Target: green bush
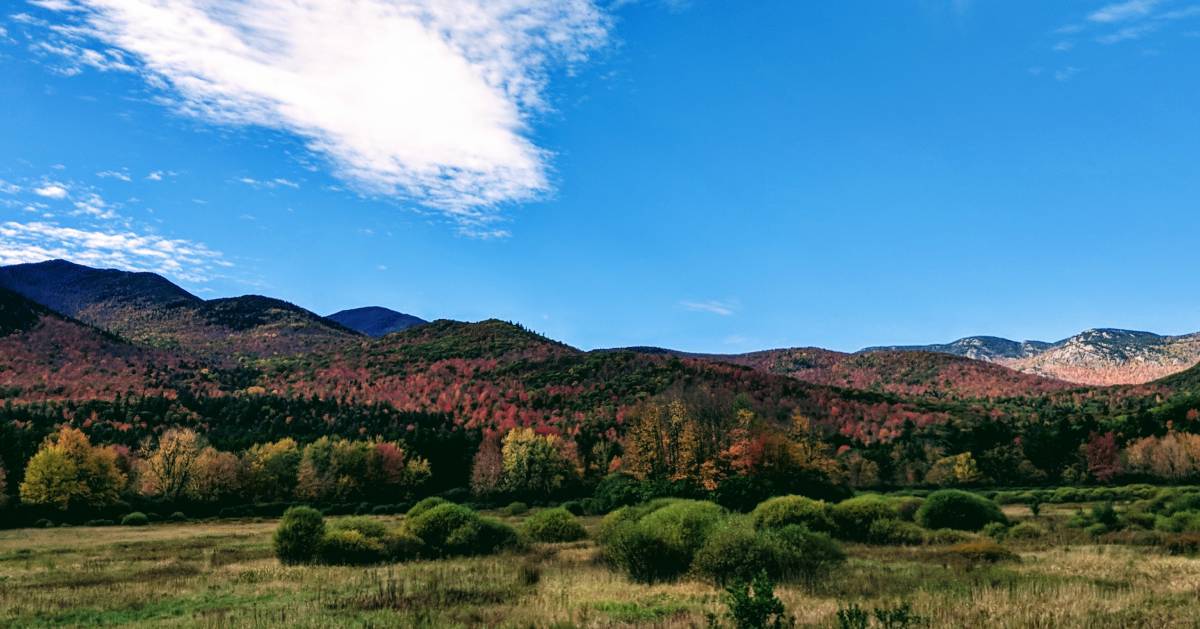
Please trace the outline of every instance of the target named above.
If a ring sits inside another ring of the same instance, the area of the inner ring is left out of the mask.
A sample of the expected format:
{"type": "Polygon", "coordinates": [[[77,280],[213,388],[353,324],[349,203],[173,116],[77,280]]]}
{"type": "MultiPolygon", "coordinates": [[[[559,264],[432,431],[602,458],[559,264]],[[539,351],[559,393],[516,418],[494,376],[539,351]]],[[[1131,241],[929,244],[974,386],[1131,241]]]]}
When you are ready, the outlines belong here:
{"type": "Polygon", "coordinates": [[[1200,532],[1200,511],[1180,511],[1168,516],[1158,516],[1155,521],[1154,528],[1160,531],[1177,533],[1190,532],[1188,533],[1200,532]]]}
{"type": "Polygon", "coordinates": [[[784,551],[781,541],[773,535],[763,531],[757,531],[739,518],[727,520],[715,529],[696,553],[693,565],[697,572],[720,585],[734,582],[750,580],[763,570],[773,578],[779,578],[784,569],[784,551]]]}
{"type": "Polygon", "coordinates": [[[587,514],[583,502],[576,500],[562,502],[561,507],[573,515],[578,516],[582,516],[587,514]]]}
{"type": "Polygon", "coordinates": [[[602,524],[601,541],[606,559],[638,582],[653,582],[676,578],[688,570],[696,553],[716,526],[726,517],[725,511],[716,504],[690,500],[657,500],[642,505],[622,508],[606,517],[602,524]]]}
{"type": "Polygon", "coordinates": [[[926,544],[931,545],[950,545],[963,543],[977,540],[978,536],[969,532],[952,529],[937,529],[939,530],[929,531],[926,535],[926,544]]]}
{"type": "Polygon", "coordinates": [[[900,516],[893,501],[880,495],[867,494],[845,500],[833,506],[831,510],[831,515],[836,526],[835,534],[842,538],[857,541],[868,541],[872,523],[881,520],[898,520],[900,516]]]}
{"type": "Polygon", "coordinates": [[[931,494],[917,512],[916,517],[918,523],[927,528],[934,529],[948,528],[971,531],[978,531],[991,522],[1007,524],[1007,519],[997,505],[992,501],[972,493],[953,489],[937,491],[931,494]]]}
{"type": "Polygon", "coordinates": [[[1084,528],[1084,532],[1090,536],[1096,538],[1110,531],[1109,529],[1104,523],[1097,522],[1084,528]]]}
{"type": "Polygon", "coordinates": [[[111,526],[115,524],[114,520],[106,519],[95,519],[86,521],[84,525],[87,526],[94,527],[111,526]]]}
{"type": "Polygon", "coordinates": [[[529,539],[540,542],[567,542],[579,540],[586,537],[586,531],[582,525],[571,512],[561,507],[541,510],[526,519],[522,526],[522,530],[529,539]]]}
{"type": "Polygon", "coordinates": [[[501,510],[505,514],[509,516],[517,516],[525,514],[529,511],[529,507],[525,502],[514,501],[501,510]]]}
{"type": "Polygon", "coordinates": [[[188,521],[188,517],[183,512],[177,511],[171,514],[168,518],[169,521],[176,522],[184,522],[188,521]]]}
{"type": "Polygon", "coordinates": [[[397,562],[409,561],[421,558],[427,554],[425,545],[421,539],[406,531],[390,531],[381,539],[386,555],[389,560],[397,562]]]}
{"type": "Polygon", "coordinates": [[[875,544],[888,545],[919,545],[925,542],[925,531],[915,524],[895,519],[882,519],[873,521],[868,528],[867,536],[865,541],[875,544]]]}
{"type": "Polygon", "coordinates": [[[410,508],[406,514],[409,519],[414,518],[436,507],[447,504],[453,504],[443,498],[435,496],[432,496],[419,501],[410,508]]]}
{"type": "Polygon", "coordinates": [[[829,507],[825,502],[794,495],[773,498],[759,504],[751,513],[754,528],[761,530],[768,529],[779,529],[792,524],[802,525],[813,531],[830,532],[835,530],[829,507]]]}
{"type": "Polygon", "coordinates": [[[310,507],[291,507],[284,513],[279,525],[274,534],[273,543],[275,554],[280,561],[286,564],[306,563],[313,560],[316,556],[325,534],[325,522],[320,512],[310,507]]]}
{"type": "Polygon", "coordinates": [[[1024,540],[1031,540],[1043,538],[1047,535],[1047,530],[1041,525],[1035,522],[1022,522],[1015,525],[1008,530],[1007,537],[1011,539],[1024,540]]]}
{"type": "Polygon", "coordinates": [[[351,516],[341,518],[334,520],[328,525],[331,530],[337,530],[356,531],[368,538],[379,539],[383,538],[389,531],[388,527],[379,521],[367,516],[351,516]]]}
{"type": "Polygon", "coordinates": [[[980,540],[953,545],[941,551],[938,556],[946,563],[962,567],[971,568],[984,564],[990,564],[1020,560],[1017,555],[994,541],[990,540],[980,540]]]}
{"type": "Polygon", "coordinates": [[[1003,524],[999,522],[990,522],[981,529],[981,533],[986,536],[998,541],[1002,541],[1008,533],[1008,528],[1003,524]]]}
{"type": "Polygon", "coordinates": [[[365,565],[381,563],[388,559],[387,552],[381,538],[369,537],[357,530],[351,529],[331,529],[323,536],[318,548],[317,555],[322,563],[334,565],[365,565]]]}
{"type": "Polygon", "coordinates": [[[124,526],[145,526],[149,524],[149,520],[148,516],[141,512],[133,512],[126,515],[122,518],[121,523],[124,526]]]}
{"type": "Polygon", "coordinates": [[[467,507],[446,502],[425,511],[407,522],[408,531],[420,540],[430,552],[443,556],[491,554],[500,550],[518,545],[518,538],[514,529],[500,522],[481,516],[467,507]]]}
{"type": "Polygon", "coordinates": [[[726,601],[729,609],[726,615],[733,623],[734,629],[782,629],[786,626],[794,626],[796,618],[787,616],[784,604],[774,593],[774,585],[765,572],[761,572],[750,581],[741,581],[726,587],[726,601]]]}
{"type": "Polygon", "coordinates": [[[782,552],[782,577],[810,581],[824,574],[835,565],[844,562],[846,557],[840,546],[824,533],[812,532],[799,525],[790,525],[772,533],[773,537],[779,541],[782,552]]]}

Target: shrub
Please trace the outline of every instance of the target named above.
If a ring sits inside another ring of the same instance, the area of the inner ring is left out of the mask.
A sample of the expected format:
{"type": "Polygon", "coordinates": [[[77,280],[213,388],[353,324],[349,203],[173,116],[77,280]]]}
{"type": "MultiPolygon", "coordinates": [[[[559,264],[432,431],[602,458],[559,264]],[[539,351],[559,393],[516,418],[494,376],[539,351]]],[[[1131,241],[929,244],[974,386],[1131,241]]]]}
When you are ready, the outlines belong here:
{"type": "Polygon", "coordinates": [[[92,527],[111,526],[115,524],[114,520],[106,519],[92,519],[94,520],[89,520],[83,525],[92,527]]]}
{"type": "Polygon", "coordinates": [[[384,537],[388,532],[388,528],[383,523],[368,516],[353,516],[340,518],[331,522],[328,528],[335,530],[355,531],[369,538],[380,539],[384,537]]]}
{"type": "Polygon", "coordinates": [[[984,526],[981,531],[982,534],[995,540],[1000,541],[1007,535],[1008,529],[1005,525],[999,522],[990,522],[984,526]]]}
{"type": "Polygon", "coordinates": [[[900,517],[893,502],[885,497],[873,494],[868,494],[845,500],[833,506],[830,513],[836,526],[835,534],[839,537],[857,541],[868,541],[871,525],[878,520],[896,520],[900,517]]]}
{"type": "Polygon", "coordinates": [[[931,531],[926,534],[926,543],[930,545],[947,545],[958,544],[978,540],[977,535],[964,531],[952,529],[940,529],[931,531]]]}
{"type": "Polygon", "coordinates": [[[1007,524],[1007,519],[996,504],[992,501],[975,494],[959,490],[941,490],[931,494],[917,512],[916,517],[918,523],[927,528],[933,529],[948,528],[972,531],[978,531],[991,522],[1007,524]]]}
{"type": "Polygon", "coordinates": [[[692,557],[684,553],[677,547],[667,544],[660,531],[654,531],[634,523],[626,523],[614,528],[606,537],[604,545],[604,557],[610,564],[626,573],[633,580],[644,583],[650,583],[674,579],[686,571],[690,565],[692,557]]]}
{"type": "Polygon", "coordinates": [[[785,605],[774,594],[774,585],[765,572],[761,572],[750,581],[741,581],[726,588],[726,601],[729,608],[726,616],[733,622],[735,629],[781,629],[795,624],[795,619],[786,617],[785,605]]]}
{"type": "Polygon", "coordinates": [[[573,515],[577,516],[581,516],[587,513],[582,502],[575,500],[563,502],[561,507],[573,515]]]}
{"type": "Polygon", "coordinates": [[[695,555],[693,566],[698,573],[721,585],[733,582],[750,580],[762,570],[774,578],[779,578],[785,569],[785,551],[782,541],[771,533],[755,530],[742,519],[728,519],[715,529],[695,555]]]}
{"type": "Polygon", "coordinates": [[[636,504],[641,499],[641,489],[639,481],[631,475],[620,473],[614,473],[604,477],[597,485],[593,493],[594,497],[599,504],[600,510],[607,512],[625,506],[636,504]]]}
{"type": "Polygon", "coordinates": [[[830,532],[834,530],[833,521],[829,514],[829,507],[825,502],[794,495],[773,498],[759,504],[750,515],[755,529],[779,529],[792,524],[802,525],[813,531],[830,532]]]}
{"type": "Polygon", "coordinates": [[[133,512],[126,515],[122,518],[121,523],[124,526],[145,526],[149,524],[149,519],[146,514],[139,512],[133,512]]]}
{"type": "Polygon", "coordinates": [[[523,524],[523,530],[527,537],[537,542],[568,542],[583,539],[587,534],[582,524],[566,508],[541,509],[528,518],[523,524]]]}
{"type": "Polygon", "coordinates": [[[783,553],[782,558],[783,569],[781,573],[782,577],[811,580],[823,574],[835,565],[845,561],[846,555],[838,545],[827,534],[812,532],[799,525],[788,525],[772,534],[780,542],[783,553]]]}
{"type": "Polygon", "coordinates": [[[421,539],[406,531],[389,531],[381,540],[388,559],[399,562],[414,560],[425,556],[426,552],[425,545],[421,539]]]}
{"type": "Polygon", "coordinates": [[[176,522],[184,522],[188,521],[188,517],[183,512],[178,511],[174,512],[168,517],[169,521],[176,522]]]}
{"type": "Polygon", "coordinates": [[[607,560],[635,580],[642,582],[652,582],[672,579],[687,571],[696,553],[716,526],[725,516],[724,509],[712,503],[688,500],[663,499],[632,507],[624,507],[608,515],[602,523],[600,540],[607,560]]]}
{"type": "Polygon", "coordinates": [[[1200,512],[1196,511],[1180,511],[1168,516],[1158,516],[1155,521],[1154,528],[1159,531],[1179,533],[1186,532],[1200,532],[1200,512]]]}
{"type": "Polygon", "coordinates": [[[690,558],[704,542],[709,534],[727,513],[719,506],[710,502],[687,500],[681,500],[657,509],[645,515],[637,525],[661,532],[664,540],[669,544],[677,548],[690,558]]]}
{"type": "Polygon", "coordinates": [[[482,517],[469,508],[451,503],[438,505],[419,514],[408,522],[408,531],[421,540],[430,552],[443,556],[489,554],[507,547],[515,547],[518,541],[516,533],[511,527],[497,521],[482,517]]]}
{"type": "Polygon", "coordinates": [[[968,568],[973,568],[980,565],[1020,560],[1016,554],[991,540],[980,540],[953,545],[941,551],[938,556],[946,563],[968,568]]]}
{"type": "Polygon", "coordinates": [[[1084,528],[1084,532],[1093,538],[1097,538],[1109,531],[1109,529],[1104,523],[1097,522],[1084,528]]]}
{"type": "Polygon", "coordinates": [[[317,553],[325,534],[325,522],[320,512],[310,507],[292,507],[285,512],[273,538],[274,551],[278,559],[285,564],[294,564],[312,561],[317,553]]]}
{"type": "Polygon", "coordinates": [[[506,506],[502,511],[507,515],[512,516],[518,516],[527,513],[529,510],[529,506],[523,502],[515,501],[506,506]]]}
{"type": "Polygon", "coordinates": [[[882,519],[873,521],[870,525],[867,532],[866,541],[874,544],[891,545],[919,545],[925,543],[925,531],[915,524],[895,519],[882,519]]]}
{"type": "Polygon", "coordinates": [[[436,507],[447,504],[453,504],[442,497],[432,496],[419,501],[410,508],[406,514],[409,519],[414,518],[436,507]]]}
{"type": "Polygon", "coordinates": [[[387,558],[387,554],[381,538],[368,537],[356,529],[331,529],[325,533],[320,542],[317,554],[322,563],[337,565],[365,565],[384,562],[387,558]]]}
{"type": "Polygon", "coordinates": [[[1007,531],[1007,537],[1011,539],[1026,540],[1030,540],[1042,538],[1047,534],[1047,530],[1041,525],[1035,522],[1020,522],[1007,531]]]}
{"type": "Polygon", "coordinates": [[[42,518],[37,520],[34,524],[34,528],[50,528],[54,526],[54,522],[46,518],[42,518]]]}
{"type": "Polygon", "coordinates": [[[625,524],[637,522],[642,518],[652,512],[678,502],[678,499],[668,498],[660,498],[638,505],[621,507],[605,516],[601,522],[598,533],[598,538],[602,543],[609,534],[625,524]]]}

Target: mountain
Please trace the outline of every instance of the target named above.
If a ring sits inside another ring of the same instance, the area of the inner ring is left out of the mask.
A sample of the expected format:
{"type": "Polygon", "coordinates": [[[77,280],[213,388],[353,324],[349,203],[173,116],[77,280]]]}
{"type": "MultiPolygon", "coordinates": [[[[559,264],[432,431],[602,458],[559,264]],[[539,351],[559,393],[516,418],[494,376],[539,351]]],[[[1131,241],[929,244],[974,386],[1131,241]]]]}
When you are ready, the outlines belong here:
{"type": "Polygon", "coordinates": [[[210,393],[213,387],[202,379],[196,369],[178,356],[165,351],[135,346],[117,337],[57,313],[14,292],[0,288],[0,397],[18,401],[112,399],[118,394],[157,395],[173,395],[177,387],[185,387],[197,393],[210,393]]]}
{"type": "Polygon", "coordinates": [[[864,353],[899,350],[948,354],[988,361],[1020,371],[1081,384],[1100,386],[1147,383],[1187,369],[1200,362],[1200,333],[1177,336],[1165,336],[1147,332],[1116,329],[1093,329],[1057,342],[1026,341],[1018,342],[996,337],[969,337],[947,344],[920,346],[877,347],[864,349],[864,353]]]}
{"type": "Polygon", "coordinates": [[[371,337],[380,337],[392,333],[402,331],[411,327],[427,323],[427,321],[409,314],[402,313],[383,307],[372,306],[345,310],[327,316],[327,318],[355,331],[371,337]]]}
{"type": "Polygon", "coordinates": [[[20,294],[55,311],[144,345],[174,349],[209,358],[233,359],[239,356],[266,357],[325,350],[358,337],[358,333],[338,323],[281,300],[255,295],[204,301],[156,274],[92,268],[60,260],[0,267],[0,287],[20,294]]]}

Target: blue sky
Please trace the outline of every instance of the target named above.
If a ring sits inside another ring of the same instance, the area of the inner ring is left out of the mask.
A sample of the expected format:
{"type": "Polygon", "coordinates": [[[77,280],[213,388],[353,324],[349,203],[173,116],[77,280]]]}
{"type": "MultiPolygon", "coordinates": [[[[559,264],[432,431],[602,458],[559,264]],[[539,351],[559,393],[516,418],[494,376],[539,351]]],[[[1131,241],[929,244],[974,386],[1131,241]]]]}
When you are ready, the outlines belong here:
{"type": "Polygon", "coordinates": [[[362,0],[353,14],[336,1],[182,0],[162,6],[150,0],[13,0],[0,12],[0,263],[66,257],[93,265],[156,270],[205,297],[262,292],[323,313],[374,303],[428,318],[507,318],[583,348],[648,344],[715,353],[809,344],[848,351],[875,344],[940,342],[975,333],[1054,340],[1089,327],[1128,327],[1175,334],[1200,330],[1200,293],[1194,290],[1200,218],[1200,84],[1200,5],[1189,0],[1071,1],[900,0],[887,2],[490,0],[362,0]]]}

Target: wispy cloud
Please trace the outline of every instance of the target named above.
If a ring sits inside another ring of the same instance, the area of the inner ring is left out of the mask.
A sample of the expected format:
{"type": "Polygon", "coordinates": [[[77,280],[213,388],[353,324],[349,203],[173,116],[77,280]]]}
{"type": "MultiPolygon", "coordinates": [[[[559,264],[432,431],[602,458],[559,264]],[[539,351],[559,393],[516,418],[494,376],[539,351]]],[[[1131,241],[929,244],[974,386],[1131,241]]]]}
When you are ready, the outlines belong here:
{"type": "Polygon", "coordinates": [[[700,301],[685,301],[680,302],[681,306],[690,311],[703,312],[724,316],[732,316],[736,311],[736,304],[730,302],[714,300],[700,301]]]}
{"type": "Polygon", "coordinates": [[[96,176],[103,179],[108,178],[117,179],[126,182],[132,182],[132,177],[127,172],[123,171],[107,170],[107,171],[96,172],[96,176]]]}
{"type": "Polygon", "coordinates": [[[1069,66],[1064,68],[1063,68],[1056,71],[1054,76],[1057,81],[1063,82],[1071,80],[1075,76],[1082,71],[1081,69],[1073,66],[1069,66]]]}
{"type": "Polygon", "coordinates": [[[1102,44],[1109,45],[1139,39],[1156,30],[1156,26],[1152,24],[1140,24],[1122,28],[1114,32],[1097,37],[1096,41],[1102,44]]]}
{"type": "Polygon", "coordinates": [[[243,177],[236,180],[239,182],[257,188],[272,188],[285,187],[297,189],[301,186],[298,183],[284,178],[276,178],[268,180],[259,180],[248,177],[243,177]]]}
{"type": "Polygon", "coordinates": [[[43,197],[58,200],[64,199],[70,194],[64,184],[49,182],[38,187],[33,190],[34,194],[43,197]]]}
{"type": "Polygon", "coordinates": [[[1146,17],[1160,4],[1162,0],[1128,0],[1126,1],[1107,5],[1088,15],[1088,21],[1100,23],[1116,23],[1146,17]]]}
{"type": "Polygon", "coordinates": [[[61,54],[76,55],[79,65],[131,65],[177,109],[212,122],[283,129],[304,138],[312,150],[327,157],[337,174],[363,191],[415,201],[448,216],[467,231],[492,232],[505,204],[540,198],[550,191],[549,153],[532,142],[530,126],[534,116],[550,108],[545,97],[551,71],[579,63],[607,41],[611,18],[592,0],[309,0],[297,3],[266,0],[48,0],[41,6],[61,12],[70,27],[56,31],[61,54]]]}
{"type": "Polygon", "coordinates": [[[200,244],[186,240],[170,239],[151,234],[140,234],[129,231],[111,231],[89,230],[63,226],[50,222],[0,222],[0,265],[34,262],[60,258],[94,266],[116,267],[129,270],[157,272],[188,281],[205,282],[223,267],[231,266],[220,253],[200,244]]]}

